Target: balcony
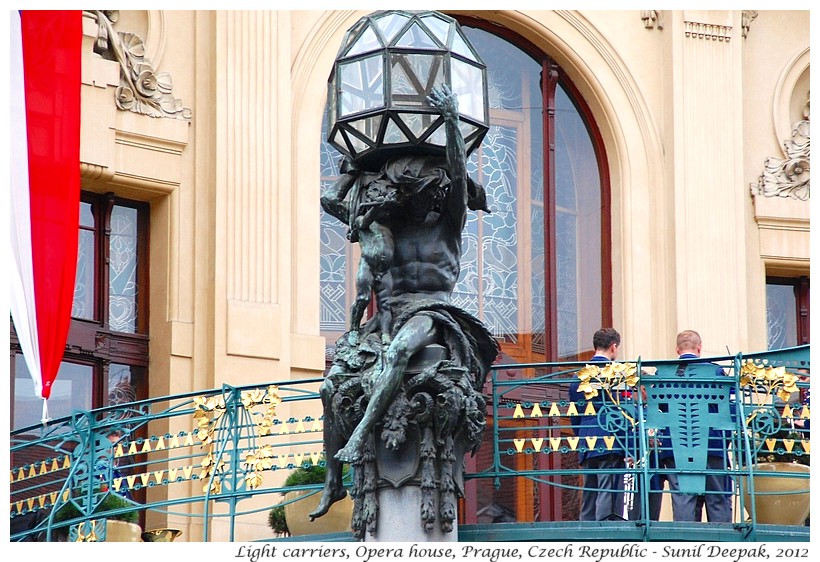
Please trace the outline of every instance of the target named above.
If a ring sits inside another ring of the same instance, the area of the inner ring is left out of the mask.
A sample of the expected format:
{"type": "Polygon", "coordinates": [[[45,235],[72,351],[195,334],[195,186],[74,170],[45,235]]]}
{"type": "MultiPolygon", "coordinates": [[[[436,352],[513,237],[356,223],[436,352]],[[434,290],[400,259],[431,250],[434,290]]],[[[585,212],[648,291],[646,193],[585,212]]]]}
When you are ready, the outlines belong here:
{"type": "MultiPolygon", "coordinates": [[[[590,367],[583,363],[552,363],[496,366],[486,386],[487,427],[479,454],[466,459],[466,495],[459,505],[458,541],[793,541],[809,541],[809,529],[794,503],[797,491],[781,496],[762,490],[766,479],[808,487],[808,472],[760,472],[762,462],[774,458],[809,464],[809,346],[778,351],[683,361],[636,361],[590,367]],[[579,454],[620,449],[632,460],[628,467],[602,470],[625,484],[625,511],[608,521],[578,521],[582,494],[585,471],[578,463],[579,454]],[[710,495],[703,486],[707,474],[725,478],[732,505],[731,523],[673,521],[668,508],[674,491],[652,489],[652,477],[671,473],[677,476],[682,493],[710,495]],[[778,505],[798,519],[787,524],[769,521],[765,506],[778,505]],[[728,451],[728,465],[707,468],[708,455],[728,451]],[[656,522],[645,507],[661,495],[665,508],[656,522]],[[595,424],[597,435],[582,437],[576,434],[582,424],[595,424]],[[675,469],[657,468],[663,456],[675,458],[675,469]],[[579,382],[582,398],[570,400],[569,386],[579,382]]],[[[308,536],[278,536],[266,525],[272,507],[285,504],[284,490],[320,491],[320,484],[305,484],[285,490],[284,477],[296,467],[323,464],[322,417],[318,379],[252,387],[229,387],[77,412],[73,416],[12,432],[10,520],[12,541],[106,540],[101,522],[134,514],[143,529],[181,529],[182,540],[210,542],[257,540],[353,540],[350,532],[308,536]]]]}

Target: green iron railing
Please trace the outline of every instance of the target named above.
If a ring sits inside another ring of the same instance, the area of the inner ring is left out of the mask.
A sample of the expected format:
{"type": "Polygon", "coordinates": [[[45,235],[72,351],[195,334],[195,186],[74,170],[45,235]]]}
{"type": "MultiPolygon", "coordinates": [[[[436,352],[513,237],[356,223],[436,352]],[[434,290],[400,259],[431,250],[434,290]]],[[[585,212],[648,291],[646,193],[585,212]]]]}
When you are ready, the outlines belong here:
{"type": "MultiPolygon", "coordinates": [[[[754,502],[744,511],[743,494],[764,498],[757,486],[756,460],[769,455],[805,462],[809,457],[809,347],[805,346],[772,352],[709,358],[695,361],[637,361],[589,367],[584,363],[550,363],[495,366],[488,389],[488,425],[482,448],[486,462],[469,461],[467,499],[462,506],[459,540],[616,540],[680,540],[683,527],[689,540],[748,541],[771,540],[809,540],[808,526],[761,524],[754,502]],[[735,520],[729,524],[689,524],[651,520],[646,507],[652,494],[650,479],[659,472],[653,459],[665,450],[654,445],[659,432],[668,431],[683,492],[703,491],[704,474],[725,474],[731,481],[735,520]],[[571,506],[557,516],[538,511],[539,496],[559,493],[576,506],[584,491],[577,454],[593,449],[604,450],[622,448],[635,463],[627,469],[610,471],[626,478],[629,510],[622,521],[579,522],[571,506]],[[486,524],[476,515],[475,489],[482,486],[500,489],[506,481],[525,499],[512,510],[515,522],[486,524]],[[732,458],[731,466],[720,470],[705,468],[709,430],[724,431],[732,458]],[[587,440],[574,435],[583,415],[597,419],[605,435],[587,440]],[[590,394],[597,390],[598,397],[571,401],[567,388],[582,374],[590,394]],[[709,361],[722,367],[719,377],[709,361]]],[[[272,385],[232,387],[77,412],[72,416],[11,433],[11,540],[105,540],[100,521],[138,515],[143,528],[181,528],[185,541],[243,541],[250,531],[257,540],[276,540],[266,523],[272,507],[283,504],[283,476],[297,466],[323,464],[322,421],[317,379],[272,385]]],[[[808,475],[777,474],[781,480],[808,479],[808,475]]],[[[352,540],[349,533],[339,533],[322,540],[352,540]]],[[[319,491],[319,484],[288,488],[319,491]]]]}

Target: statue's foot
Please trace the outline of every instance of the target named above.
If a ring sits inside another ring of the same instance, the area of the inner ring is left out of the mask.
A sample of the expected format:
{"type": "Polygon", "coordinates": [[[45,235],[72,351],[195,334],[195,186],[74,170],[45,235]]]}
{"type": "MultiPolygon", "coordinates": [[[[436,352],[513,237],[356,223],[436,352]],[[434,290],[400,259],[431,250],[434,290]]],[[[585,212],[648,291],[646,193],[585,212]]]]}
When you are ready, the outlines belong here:
{"type": "Polygon", "coordinates": [[[348,492],[341,488],[325,488],[320,499],[320,501],[316,509],[308,515],[312,522],[315,518],[320,517],[327,513],[331,506],[336,502],[346,497],[348,492]]]}
{"type": "Polygon", "coordinates": [[[353,464],[359,460],[361,455],[358,441],[351,440],[347,445],[336,453],[335,458],[340,461],[353,464]]]}

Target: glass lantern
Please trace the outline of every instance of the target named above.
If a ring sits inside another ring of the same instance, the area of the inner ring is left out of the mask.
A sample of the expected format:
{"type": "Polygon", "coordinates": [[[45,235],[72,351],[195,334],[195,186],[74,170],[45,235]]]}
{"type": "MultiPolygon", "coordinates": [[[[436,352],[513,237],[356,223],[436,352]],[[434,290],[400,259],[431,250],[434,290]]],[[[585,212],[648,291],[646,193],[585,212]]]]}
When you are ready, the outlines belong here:
{"type": "Polygon", "coordinates": [[[410,153],[444,155],[446,139],[443,117],[427,99],[432,89],[447,84],[458,98],[459,124],[468,155],[480,145],[489,127],[486,68],[454,19],[435,11],[394,11],[378,11],[361,19],[346,33],[329,79],[329,124],[328,142],[350,157],[363,169],[376,169],[389,157],[410,153]]]}

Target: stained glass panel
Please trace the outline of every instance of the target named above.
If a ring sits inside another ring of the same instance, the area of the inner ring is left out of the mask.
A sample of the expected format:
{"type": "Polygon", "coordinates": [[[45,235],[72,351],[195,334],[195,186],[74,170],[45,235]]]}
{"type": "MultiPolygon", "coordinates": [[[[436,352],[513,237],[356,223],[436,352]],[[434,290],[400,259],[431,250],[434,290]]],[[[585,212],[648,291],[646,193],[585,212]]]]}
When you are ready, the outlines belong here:
{"type": "Polygon", "coordinates": [[[129,207],[116,206],[112,209],[110,221],[111,230],[109,248],[109,320],[110,328],[115,331],[130,333],[136,333],[137,317],[137,285],[136,281],[137,267],[137,210],[129,207]]]}
{"type": "Polygon", "coordinates": [[[791,284],[777,284],[770,283],[766,284],[768,349],[773,350],[797,345],[797,320],[796,316],[797,306],[794,288],[791,284]]]}
{"type": "Polygon", "coordinates": [[[80,202],[80,223],[77,261],[71,317],[89,320],[94,320],[94,296],[95,285],[94,280],[95,264],[94,241],[94,219],[91,208],[91,204],[86,202],[80,202]]]}

